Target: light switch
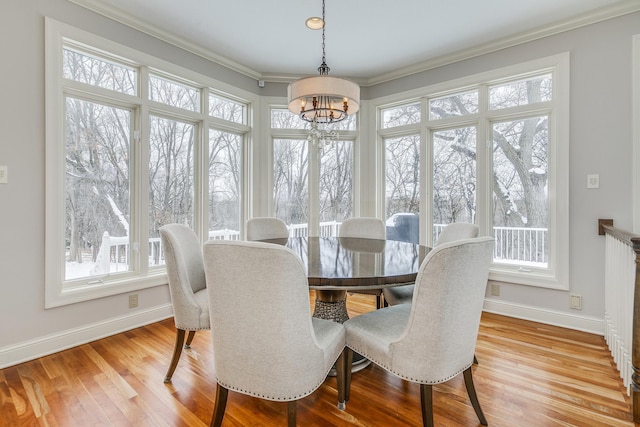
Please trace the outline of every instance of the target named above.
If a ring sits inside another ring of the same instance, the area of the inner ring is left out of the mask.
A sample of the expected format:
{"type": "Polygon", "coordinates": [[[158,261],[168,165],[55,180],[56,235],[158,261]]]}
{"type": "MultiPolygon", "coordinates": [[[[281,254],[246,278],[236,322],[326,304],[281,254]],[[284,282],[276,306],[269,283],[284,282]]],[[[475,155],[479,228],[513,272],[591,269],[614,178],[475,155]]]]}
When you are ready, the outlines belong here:
{"type": "Polygon", "coordinates": [[[599,175],[597,174],[591,174],[587,175],[587,188],[590,189],[595,189],[599,188],[599,175]]]}
{"type": "Polygon", "coordinates": [[[7,184],[8,182],[8,167],[6,166],[0,166],[0,184],[7,184]]]}

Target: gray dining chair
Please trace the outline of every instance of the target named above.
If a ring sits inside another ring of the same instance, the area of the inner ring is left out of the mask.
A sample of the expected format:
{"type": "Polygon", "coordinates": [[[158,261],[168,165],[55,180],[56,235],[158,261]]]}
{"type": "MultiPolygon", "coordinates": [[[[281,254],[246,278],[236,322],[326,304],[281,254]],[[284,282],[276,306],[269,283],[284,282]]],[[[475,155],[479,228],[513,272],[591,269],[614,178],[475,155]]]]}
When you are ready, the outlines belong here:
{"type": "MultiPolygon", "coordinates": [[[[460,223],[451,223],[444,227],[437,239],[436,246],[445,243],[462,239],[473,238],[477,237],[479,230],[477,225],[470,223],[460,223]]],[[[383,289],[383,293],[384,301],[385,305],[393,305],[410,303],[412,302],[414,285],[412,284],[383,289]]]]}
{"type": "Polygon", "coordinates": [[[378,218],[368,217],[353,217],[344,220],[340,226],[339,231],[339,237],[345,237],[364,238],[384,240],[386,239],[386,228],[384,222],[378,218]]]}
{"type": "Polygon", "coordinates": [[[285,223],[280,219],[272,217],[256,217],[248,220],[246,224],[246,239],[250,241],[274,239],[285,239],[289,237],[289,231],[285,223]]]}
{"type": "Polygon", "coordinates": [[[211,426],[219,426],[223,419],[229,390],[268,400],[287,402],[288,425],[296,426],[296,401],[312,393],[324,382],[332,367],[336,364],[338,392],[338,408],[345,409],[345,331],[342,324],[312,317],[309,310],[310,302],[306,271],[301,261],[293,251],[281,245],[262,242],[234,241],[208,241],[204,246],[205,271],[208,289],[212,328],[213,360],[217,385],[211,426]]]}
{"type": "Polygon", "coordinates": [[[182,348],[189,348],[197,330],[210,330],[210,320],[202,250],[201,244],[193,230],[183,224],[168,224],[159,229],[166,267],[176,330],[176,340],[173,355],[164,382],[170,382],[182,352],[182,348]],[[185,344],[185,334],[188,330],[188,335],[185,344]]]}
{"type": "Polygon", "coordinates": [[[401,304],[372,311],[345,321],[347,350],[346,367],[346,400],[349,401],[351,377],[350,371],[353,352],[357,352],[389,372],[408,381],[420,384],[422,420],[424,426],[433,426],[433,409],[432,386],[446,381],[462,373],[469,398],[481,424],[488,425],[479,403],[472,377],[472,364],[495,239],[488,237],[480,237],[441,244],[428,253],[420,268],[416,279],[413,304],[401,304]]]}
{"type": "MultiPolygon", "coordinates": [[[[344,220],[340,226],[338,234],[340,238],[363,238],[385,240],[386,238],[386,228],[384,222],[378,218],[370,217],[353,217],[344,220]]],[[[381,308],[383,302],[381,289],[375,289],[371,290],[352,290],[348,292],[353,293],[375,295],[376,299],[376,307],[381,308]]]]}

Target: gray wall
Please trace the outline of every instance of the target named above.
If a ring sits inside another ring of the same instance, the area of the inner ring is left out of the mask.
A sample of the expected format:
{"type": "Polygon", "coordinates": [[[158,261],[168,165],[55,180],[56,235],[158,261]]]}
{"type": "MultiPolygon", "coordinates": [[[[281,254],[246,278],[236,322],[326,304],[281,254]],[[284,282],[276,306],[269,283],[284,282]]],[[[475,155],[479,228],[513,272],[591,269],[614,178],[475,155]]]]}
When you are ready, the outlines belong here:
{"type": "MultiPolygon", "coordinates": [[[[0,10],[0,28],[2,65],[0,83],[0,164],[9,166],[9,185],[0,185],[0,324],[0,367],[69,345],[88,340],[168,315],[169,294],[166,285],[139,291],[140,308],[129,310],[126,294],[45,310],[44,305],[45,142],[44,87],[44,16],[48,16],[253,92],[258,92],[255,81],[90,12],[63,0],[3,0],[0,10]]],[[[369,99],[566,51],[571,51],[570,231],[571,291],[584,296],[584,309],[580,312],[569,310],[568,293],[514,285],[503,286],[502,295],[492,306],[521,312],[521,317],[531,317],[571,326],[571,322],[558,320],[573,315],[599,323],[603,315],[603,238],[596,234],[597,218],[613,218],[621,228],[632,229],[631,178],[632,165],[631,68],[632,60],[631,37],[640,31],[640,12],[559,35],[365,89],[363,93],[369,99]],[[586,190],[587,173],[600,173],[600,190],[586,190]]]]}

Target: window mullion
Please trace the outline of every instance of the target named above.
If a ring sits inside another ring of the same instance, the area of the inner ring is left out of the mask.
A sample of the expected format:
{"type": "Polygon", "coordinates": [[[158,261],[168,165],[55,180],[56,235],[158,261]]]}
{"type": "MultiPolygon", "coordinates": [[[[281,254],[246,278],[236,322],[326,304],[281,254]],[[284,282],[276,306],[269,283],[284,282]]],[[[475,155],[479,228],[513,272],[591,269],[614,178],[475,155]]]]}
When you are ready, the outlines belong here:
{"type": "Polygon", "coordinates": [[[491,206],[491,202],[493,185],[492,172],[491,128],[488,117],[488,103],[489,105],[488,85],[482,83],[478,88],[479,119],[476,123],[477,130],[476,135],[477,139],[476,144],[476,175],[477,179],[476,200],[476,223],[478,226],[480,235],[493,236],[491,206]]]}
{"type": "Polygon", "coordinates": [[[209,87],[203,87],[200,93],[200,106],[203,118],[198,125],[195,144],[196,149],[194,171],[195,182],[194,195],[194,227],[202,242],[209,240],[209,208],[209,179],[210,132],[212,121],[209,115],[209,87]]]}
{"type": "Polygon", "coordinates": [[[149,259],[149,219],[148,215],[149,195],[150,129],[148,94],[148,81],[149,71],[147,67],[140,67],[140,83],[139,85],[142,104],[140,108],[139,127],[140,136],[139,140],[135,145],[136,149],[134,154],[135,158],[134,164],[134,173],[133,180],[134,184],[132,192],[133,197],[132,204],[136,209],[135,214],[132,218],[132,233],[136,238],[138,258],[137,263],[137,268],[142,276],[148,274],[149,268],[149,264],[147,260],[149,259]]]}
{"type": "Polygon", "coordinates": [[[208,233],[209,229],[208,218],[208,197],[209,191],[208,178],[209,172],[208,168],[209,164],[208,160],[209,148],[209,129],[208,122],[206,120],[196,123],[196,130],[194,134],[195,141],[194,142],[194,208],[194,229],[203,242],[208,240],[208,233]]]}
{"type": "Polygon", "coordinates": [[[306,145],[309,151],[308,188],[309,195],[308,218],[309,236],[319,236],[320,191],[319,187],[320,171],[320,164],[321,160],[320,155],[320,149],[310,143],[306,145]]]}

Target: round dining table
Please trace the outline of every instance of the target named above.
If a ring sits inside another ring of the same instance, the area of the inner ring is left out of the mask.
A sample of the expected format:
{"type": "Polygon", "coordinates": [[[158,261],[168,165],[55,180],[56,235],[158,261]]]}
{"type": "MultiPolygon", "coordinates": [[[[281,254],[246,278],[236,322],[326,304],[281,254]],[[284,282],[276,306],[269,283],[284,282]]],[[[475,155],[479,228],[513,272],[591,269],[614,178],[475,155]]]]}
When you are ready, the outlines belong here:
{"type": "Polygon", "coordinates": [[[272,239],[263,241],[285,245],[296,253],[306,268],[309,288],[316,291],[316,301],[313,316],[343,323],[348,319],[346,300],[348,291],[369,290],[379,290],[384,288],[414,283],[420,265],[430,248],[413,243],[403,241],[340,237],[290,237],[286,239],[272,239]]]}

